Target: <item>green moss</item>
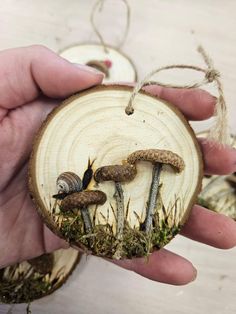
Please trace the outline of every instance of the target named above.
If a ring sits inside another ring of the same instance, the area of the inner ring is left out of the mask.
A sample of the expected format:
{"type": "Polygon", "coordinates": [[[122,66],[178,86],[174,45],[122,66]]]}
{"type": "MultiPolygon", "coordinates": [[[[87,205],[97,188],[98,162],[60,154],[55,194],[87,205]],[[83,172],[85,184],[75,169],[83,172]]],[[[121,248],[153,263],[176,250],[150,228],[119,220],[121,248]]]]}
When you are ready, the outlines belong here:
{"type": "Polygon", "coordinates": [[[136,257],[140,257],[147,256],[150,252],[150,239],[149,235],[142,231],[136,228],[132,228],[128,225],[126,225],[126,227],[124,231],[123,242],[123,257],[129,258],[136,257]]]}
{"type": "Polygon", "coordinates": [[[27,278],[20,278],[16,280],[3,279],[0,284],[0,298],[1,302],[6,303],[28,303],[45,295],[49,292],[51,288],[51,284],[46,280],[45,280],[44,276],[35,273],[27,278]]]}
{"type": "MultiPolygon", "coordinates": [[[[65,213],[64,215],[63,213],[63,218],[62,222],[60,226],[60,230],[63,235],[68,242],[77,242],[80,240],[82,240],[82,235],[84,235],[85,234],[84,225],[82,218],[80,214],[73,213],[65,213]]],[[[86,245],[88,244],[87,240],[81,242],[86,245]]]]}
{"type": "MultiPolygon", "coordinates": [[[[122,239],[117,239],[112,227],[109,223],[94,225],[91,234],[85,234],[84,225],[80,213],[64,212],[61,219],[60,230],[64,237],[70,242],[76,243],[84,245],[96,255],[119,259],[123,258],[142,257],[147,256],[155,249],[163,248],[180,230],[180,225],[174,222],[177,221],[177,217],[172,218],[172,224],[168,223],[169,216],[165,208],[161,205],[156,210],[153,217],[153,228],[151,233],[149,234],[142,230],[143,223],[139,220],[139,226],[135,227],[131,227],[126,217],[125,219],[124,228],[122,239]],[[163,212],[164,219],[160,221],[159,216],[160,209],[163,212]]],[[[174,215],[176,216],[177,211],[174,207],[174,215]]],[[[173,212],[173,207],[169,212],[173,212]]]]}

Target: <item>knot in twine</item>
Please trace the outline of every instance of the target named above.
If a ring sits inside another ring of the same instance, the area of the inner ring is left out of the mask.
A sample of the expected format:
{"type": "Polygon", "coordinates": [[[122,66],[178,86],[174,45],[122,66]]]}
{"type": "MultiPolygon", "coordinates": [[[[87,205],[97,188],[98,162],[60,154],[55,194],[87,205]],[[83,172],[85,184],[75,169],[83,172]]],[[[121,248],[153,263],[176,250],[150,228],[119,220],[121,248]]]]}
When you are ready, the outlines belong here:
{"type": "MultiPolygon", "coordinates": [[[[98,37],[100,41],[100,44],[103,46],[105,53],[108,53],[108,47],[104,40],[104,39],[101,33],[96,25],[95,20],[95,15],[97,11],[97,9],[100,13],[103,9],[104,2],[107,0],[98,0],[94,5],[91,12],[90,18],[90,22],[92,26],[94,31],[98,37]]],[[[128,0],[122,0],[126,7],[126,24],[124,34],[120,42],[116,47],[119,50],[123,45],[127,38],[128,33],[130,25],[130,7],[127,1],[128,0]]]]}
{"type": "Polygon", "coordinates": [[[136,84],[131,95],[128,103],[125,109],[125,114],[130,115],[134,113],[134,100],[137,95],[142,88],[148,85],[153,85],[155,84],[163,87],[170,88],[191,89],[200,87],[209,83],[216,82],[216,84],[219,96],[216,103],[215,108],[214,117],[215,115],[215,122],[209,131],[208,138],[221,144],[230,144],[230,135],[228,123],[228,112],[227,107],[224,96],[222,84],[220,80],[220,73],[214,67],[212,61],[206,53],[202,46],[198,46],[198,51],[202,56],[207,66],[207,69],[201,68],[197,66],[180,64],[181,65],[170,65],[158,68],[149,73],[142,81],[136,84]],[[187,69],[199,71],[204,73],[204,78],[202,81],[191,84],[183,85],[168,84],[164,84],[158,81],[150,81],[150,79],[153,75],[158,73],[164,70],[168,70],[171,69],[187,69]]]}
{"type": "Polygon", "coordinates": [[[218,78],[220,78],[220,74],[219,71],[218,71],[214,69],[210,69],[206,71],[205,76],[205,77],[209,83],[211,83],[217,79],[218,78]]]}

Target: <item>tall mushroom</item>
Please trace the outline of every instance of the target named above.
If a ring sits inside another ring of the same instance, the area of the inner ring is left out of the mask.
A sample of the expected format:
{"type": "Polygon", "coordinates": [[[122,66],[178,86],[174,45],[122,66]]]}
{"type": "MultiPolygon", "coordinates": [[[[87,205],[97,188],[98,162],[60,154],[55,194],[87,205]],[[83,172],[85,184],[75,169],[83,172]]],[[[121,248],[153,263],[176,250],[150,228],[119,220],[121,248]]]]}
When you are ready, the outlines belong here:
{"type": "Polygon", "coordinates": [[[70,210],[77,209],[81,211],[81,214],[83,218],[86,233],[91,233],[92,229],[92,224],[90,216],[88,209],[88,206],[94,204],[99,205],[103,205],[106,201],[107,198],[105,193],[101,191],[97,190],[85,190],[80,192],[76,192],[65,197],[62,201],[59,207],[63,210],[70,210]]]}
{"type": "Polygon", "coordinates": [[[109,181],[114,181],[115,183],[115,192],[114,196],[116,200],[117,206],[117,227],[116,234],[118,240],[122,239],[124,226],[124,198],[123,191],[121,183],[124,182],[128,182],[133,180],[137,173],[137,171],[135,165],[125,164],[123,165],[114,165],[104,166],[97,169],[94,175],[94,178],[96,182],[109,181]]]}
{"type": "Polygon", "coordinates": [[[148,233],[151,231],[154,212],[156,206],[157,200],[158,191],[159,187],[160,175],[162,167],[162,164],[169,164],[179,173],[184,170],[185,164],[183,159],[178,155],[168,150],[150,149],[145,150],[140,150],[136,151],[128,156],[127,161],[129,163],[132,165],[135,165],[137,161],[145,161],[152,162],[154,166],[153,167],[152,181],[149,194],[145,220],[144,225],[145,232],[148,233]]]}

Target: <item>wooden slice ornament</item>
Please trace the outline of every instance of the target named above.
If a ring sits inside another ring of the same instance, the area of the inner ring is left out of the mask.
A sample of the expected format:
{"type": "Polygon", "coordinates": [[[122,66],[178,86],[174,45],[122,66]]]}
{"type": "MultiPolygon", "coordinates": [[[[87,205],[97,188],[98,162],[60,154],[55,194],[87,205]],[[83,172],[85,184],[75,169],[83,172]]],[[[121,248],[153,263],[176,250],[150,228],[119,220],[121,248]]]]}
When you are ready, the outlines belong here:
{"type": "Polygon", "coordinates": [[[9,304],[22,303],[29,303],[37,299],[39,299],[52,293],[63,285],[79,262],[81,254],[77,250],[70,248],[65,250],[61,249],[49,254],[45,254],[39,257],[10,266],[7,267],[0,270],[0,302],[9,304]]]}
{"type": "Polygon", "coordinates": [[[50,114],[41,128],[35,140],[29,168],[29,186],[31,195],[42,217],[51,230],[75,246],[95,255],[118,259],[145,256],[167,244],[178,232],[186,220],[200,190],[202,177],[202,164],[201,153],[195,136],[189,124],[182,115],[174,106],[143,91],[138,92],[134,100],[135,110],[130,115],[125,112],[133,91],[132,87],[117,85],[95,87],[73,96],[65,101],[50,114]]]}
{"type": "MultiPolygon", "coordinates": [[[[209,209],[214,211],[225,215],[232,218],[232,219],[236,220],[236,172],[235,174],[220,176],[215,175],[209,176],[204,176],[201,193],[199,194],[198,201],[199,204],[209,209]]],[[[230,143],[232,147],[236,148],[236,136],[231,134],[231,143],[230,143]]],[[[204,132],[198,133],[198,136],[204,138],[208,136],[208,131],[204,132]]]]}
{"type": "Polygon", "coordinates": [[[100,41],[99,44],[92,43],[88,43],[76,44],[66,48],[59,52],[62,57],[73,63],[84,64],[92,67],[102,72],[105,76],[103,82],[106,83],[125,81],[126,82],[135,82],[137,78],[137,75],[135,67],[133,63],[120,49],[126,40],[129,28],[130,18],[130,9],[128,4],[126,0],[123,0],[127,10],[126,25],[124,34],[120,42],[117,47],[113,47],[105,43],[102,35],[98,29],[95,23],[95,14],[99,8],[101,12],[105,0],[98,0],[95,4],[92,10],[91,15],[90,21],[93,28],[100,41]]]}

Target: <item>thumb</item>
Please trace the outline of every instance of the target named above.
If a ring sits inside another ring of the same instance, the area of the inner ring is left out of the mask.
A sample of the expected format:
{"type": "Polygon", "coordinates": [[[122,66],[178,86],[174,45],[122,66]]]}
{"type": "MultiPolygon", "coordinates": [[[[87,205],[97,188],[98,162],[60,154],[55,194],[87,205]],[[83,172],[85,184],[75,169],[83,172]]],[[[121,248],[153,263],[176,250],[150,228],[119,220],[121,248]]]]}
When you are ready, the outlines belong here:
{"type": "Polygon", "coordinates": [[[31,47],[11,49],[0,52],[0,106],[5,109],[12,109],[34,100],[38,95],[42,93],[47,96],[53,98],[64,98],[76,92],[101,83],[104,76],[101,72],[84,65],[75,65],[62,58],[50,50],[42,46],[31,46],[31,47]]]}

